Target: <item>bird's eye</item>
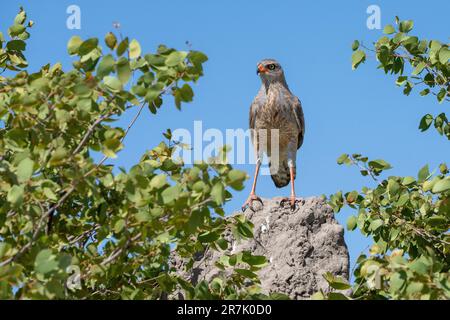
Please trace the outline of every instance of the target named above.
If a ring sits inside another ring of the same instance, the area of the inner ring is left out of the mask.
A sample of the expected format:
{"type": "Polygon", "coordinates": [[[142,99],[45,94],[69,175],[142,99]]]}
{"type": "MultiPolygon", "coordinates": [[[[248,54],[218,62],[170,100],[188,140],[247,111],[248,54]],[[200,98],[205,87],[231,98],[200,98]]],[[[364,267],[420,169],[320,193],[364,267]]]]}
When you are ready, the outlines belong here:
{"type": "Polygon", "coordinates": [[[269,70],[274,70],[276,68],[275,64],[269,64],[268,67],[269,70]]]}

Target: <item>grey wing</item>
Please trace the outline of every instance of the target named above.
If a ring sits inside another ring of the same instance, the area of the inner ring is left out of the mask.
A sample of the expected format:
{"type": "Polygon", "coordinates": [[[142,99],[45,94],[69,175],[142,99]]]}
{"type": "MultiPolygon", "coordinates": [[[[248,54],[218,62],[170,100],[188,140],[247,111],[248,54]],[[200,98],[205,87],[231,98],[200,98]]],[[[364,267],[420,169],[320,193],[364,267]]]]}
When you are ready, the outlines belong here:
{"type": "Polygon", "coordinates": [[[249,122],[250,134],[251,140],[254,145],[256,138],[255,133],[256,135],[255,129],[254,131],[256,124],[256,115],[257,103],[257,99],[254,99],[250,107],[249,118],[249,122]]]}
{"type": "Polygon", "coordinates": [[[294,115],[299,129],[298,140],[297,149],[298,149],[302,146],[304,138],[305,130],[305,125],[304,116],[300,100],[296,97],[295,97],[293,105],[294,115]]]}
{"type": "Polygon", "coordinates": [[[260,92],[254,99],[250,107],[249,118],[249,127],[251,130],[251,140],[253,144],[255,141],[256,133],[255,129],[257,129],[256,126],[256,121],[258,109],[262,106],[263,102],[260,96],[260,92]]]}
{"type": "Polygon", "coordinates": [[[249,118],[249,128],[251,129],[255,129],[256,115],[256,100],[254,100],[251,105],[250,107],[249,118]]]}

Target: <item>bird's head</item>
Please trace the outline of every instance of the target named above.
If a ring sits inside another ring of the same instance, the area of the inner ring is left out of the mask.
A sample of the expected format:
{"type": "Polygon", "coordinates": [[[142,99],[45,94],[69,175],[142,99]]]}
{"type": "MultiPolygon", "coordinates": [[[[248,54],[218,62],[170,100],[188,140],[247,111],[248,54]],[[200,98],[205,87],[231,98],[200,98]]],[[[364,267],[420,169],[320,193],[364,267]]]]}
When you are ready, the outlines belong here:
{"type": "Polygon", "coordinates": [[[283,70],[281,66],[276,60],[272,59],[262,59],[257,65],[257,73],[260,77],[264,83],[283,82],[285,82],[284,74],[283,70]]]}

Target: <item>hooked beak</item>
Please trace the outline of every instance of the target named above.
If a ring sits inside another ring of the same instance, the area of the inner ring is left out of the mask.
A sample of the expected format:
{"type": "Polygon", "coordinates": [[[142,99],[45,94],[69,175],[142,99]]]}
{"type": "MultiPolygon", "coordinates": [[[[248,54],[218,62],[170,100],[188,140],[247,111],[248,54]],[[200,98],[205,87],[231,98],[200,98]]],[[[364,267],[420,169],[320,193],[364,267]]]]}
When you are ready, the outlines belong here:
{"type": "Polygon", "coordinates": [[[257,72],[257,75],[261,73],[267,73],[268,71],[269,70],[262,65],[263,64],[258,64],[256,74],[257,72]]]}

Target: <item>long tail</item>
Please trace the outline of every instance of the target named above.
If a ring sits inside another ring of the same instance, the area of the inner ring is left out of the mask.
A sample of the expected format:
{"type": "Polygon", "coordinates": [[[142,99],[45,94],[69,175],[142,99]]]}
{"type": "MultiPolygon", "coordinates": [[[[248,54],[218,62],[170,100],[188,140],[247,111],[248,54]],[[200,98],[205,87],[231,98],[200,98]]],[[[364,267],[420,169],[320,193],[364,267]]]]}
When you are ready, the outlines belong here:
{"type": "MultiPolygon", "coordinates": [[[[269,167],[271,175],[271,177],[276,187],[281,188],[289,184],[290,180],[290,172],[288,164],[287,159],[280,159],[280,164],[277,169],[277,167],[276,163],[271,163],[273,162],[269,160],[269,167]]],[[[295,167],[294,169],[294,178],[295,180],[296,172],[295,167]]]]}

